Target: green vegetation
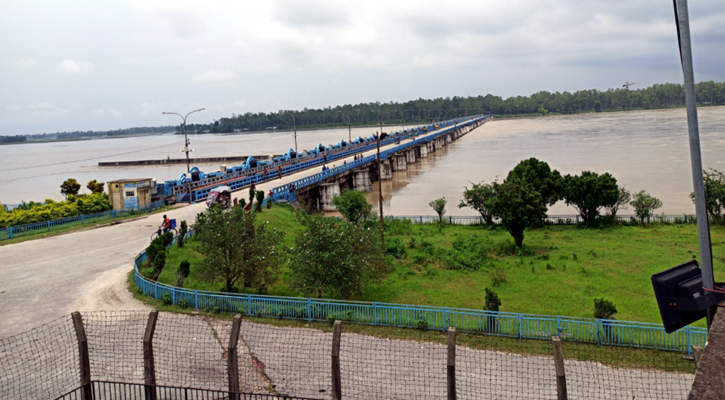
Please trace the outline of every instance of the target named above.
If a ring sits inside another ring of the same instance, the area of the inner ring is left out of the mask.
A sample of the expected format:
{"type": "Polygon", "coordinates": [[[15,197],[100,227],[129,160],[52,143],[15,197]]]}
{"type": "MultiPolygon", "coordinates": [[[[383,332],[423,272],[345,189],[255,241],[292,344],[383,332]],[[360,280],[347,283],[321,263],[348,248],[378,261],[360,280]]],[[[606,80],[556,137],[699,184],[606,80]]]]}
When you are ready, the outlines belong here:
{"type": "MultiPolygon", "coordinates": [[[[274,126],[283,129],[293,129],[293,118],[297,128],[378,124],[381,119],[385,123],[395,124],[448,119],[476,113],[490,112],[497,116],[507,116],[544,115],[550,113],[568,114],[573,113],[639,109],[652,109],[685,106],[684,85],[667,83],[640,89],[581,90],[573,93],[540,91],[529,96],[518,96],[505,99],[493,95],[411,100],[406,102],[368,103],[330,107],[321,109],[285,110],[269,113],[254,113],[234,114],[230,117],[220,119],[209,124],[187,124],[188,131],[200,133],[207,130],[211,133],[233,132],[240,129],[261,130],[274,126]]],[[[697,103],[703,105],[725,105],[725,82],[701,82],[696,85],[697,103]]],[[[176,131],[183,132],[182,126],[178,126],[176,131]]]]}
{"type": "Polygon", "coordinates": [[[594,172],[585,171],[579,176],[567,175],[564,179],[563,185],[564,199],[567,205],[572,205],[578,212],[584,222],[591,225],[596,221],[600,214],[600,210],[604,207],[614,207],[618,203],[620,196],[620,191],[617,185],[617,181],[611,174],[607,173],[600,175],[594,172]]]}
{"type": "Polygon", "coordinates": [[[198,249],[204,256],[197,270],[203,279],[210,282],[219,280],[223,281],[225,291],[230,292],[237,286],[253,288],[263,293],[276,281],[283,262],[280,252],[281,233],[274,228],[270,228],[267,223],[255,223],[259,211],[245,211],[241,206],[233,207],[227,212],[218,205],[214,205],[205,212],[198,214],[194,228],[197,233],[196,239],[200,244],[198,249]]]}
{"type": "Polygon", "coordinates": [[[361,218],[365,218],[371,215],[372,206],[368,203],[364,194],[358,191],[352,190],[346,190],[340,195],[333,196],[332,203],[348,222],[356,224],[361,218]]]}
{"type": "Polygon", "coordinates": [[[290,279],[290,286],[304,294],[320,297],[324,295],[335,298],[350,299],[358,296],[369,283],[379,281],[389,269],[381,248],[378,231],[359,225],[321,216],[298,213],[299,223],[308,229],[296,236],[295,245],[291,250],[288,266],[291,272],[290,279]]]}
{"type": "MultiPolygon", "coordinates": [[[[483,309],[486,303],[485,288],[494,288],[502,302],[501,311],[586,317],[594,317],[593,299],[604,297],[618,306],[617,319],[661,323],[650,281],[651,275],[696,257],[698,250],[696,226],[692,224],[650,224],[645,228],[637,226],[614,226],[600,229],[553,225],[527,230],[527,244],[519,250],[504,229],[484,226],[449,226],[441,232],[435,224],[414,225],[398,220],[386,222],[386,243],[393,268],[380,282],[367,285],[356,300],[483,309]],[[405,251],[400,251],[400,243],[404,244],[405,251]]],[[[192,289],[218,291],[223,289],[223,281],[207,282],[200,279],[199,266],[203,257],[199,251],[199,243],[194,237],[182,248],[175,247],[170,250],[166,265],[177,265],[186,259],[191,263],[190,274],[184,281],[184,286],[192,289]]],[[[307,230],[298,221],[294,210],[287,206],[277,205],[256,217],[285,234],[281,242],[286,249],[295,246],[295,236],[307,230]]],[[[716,279],[725,280],[725,229],[718,227],[711,228],[716,279]]],[[[292,276],[288,265],[283,265],[278,281],[267,290],[269,295],[299,296],[305,293],[291,288],[292,276]]],[[[175,284],[174,271],[163,270],[158,281],[170,284],[175,284]]],[[[254,289],[246,288],[242,292],[257,293],[254,289]]]]}
{"type": "Polygon", "coordinates": [[[650,195],[643,190],[634,194],[630,203],[633,207],[636,215],[640,220],[642,225],[645,226],[645,220],[654,215],[653,212],[662,206],[662,202],[658,199],[650,195]]]}
{"type": "MultiPolygon", "coordinates": [[[[704,169],[703,175],[706,205],[707,210],[711,220],[718,224],[722,224],[725,220],[723,217],[723,212],[725,209],[725,175],[723,172],[713,169],[709,172],[704,169]]],[[[690,194],[690,196],[694,203],[694,192],[690,194]]]]}
{"type": "Polygon", "coordinates": [[[61,189],[61,193],[67,198],[70,196],[76,196],[81,188],[80,182],[79,184],[76,179],[70,178],[62,183],[60,187],[61,189]]]}
{"type": "Polygon", "coordinates": [[[0,228],[4,228],[73,217],[85,214],[91,214],[110,210],[111,208],[107,195],[102,193],[98,193],[79,197],[70,194],[67,201],[58,202],[48,199],[43,203],[32,202],[28,203],[24,203],[19,207],[8,212],[0,204],[0,228]]]}
{"type": "Polygon", "coordinates": [[[443,216],[446,212],[445,208],[447,204],[447,200],[443,197],[442,197],[429,202],[429,205],[433,210],[439,217],[439,223],[442,223],[442,218],[443,216]]]}

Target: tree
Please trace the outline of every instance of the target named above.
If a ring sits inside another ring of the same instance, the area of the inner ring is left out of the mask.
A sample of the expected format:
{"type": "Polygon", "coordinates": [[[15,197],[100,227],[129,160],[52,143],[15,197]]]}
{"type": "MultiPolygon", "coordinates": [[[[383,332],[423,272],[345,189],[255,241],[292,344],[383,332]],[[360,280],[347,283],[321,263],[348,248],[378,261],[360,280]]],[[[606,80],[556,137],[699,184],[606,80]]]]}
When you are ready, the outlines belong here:
{"type": "Polygon", "coordinates": [[[354,224],[343,221],[310,214],[300,213],[297,218],[307,229],[296,236],[295,245],[291,252],[290,263],[292,287],[306,294],[313,294],[319,297],[326,295],[338,298],[348,299],[358,296],[367,284],[380,280],[389,269],[379,238],[379,232],[365,228],[362,224],[354,224]]]}
{"type": "Polygon", "coordinates": [[[76,196],[81,188],[81,186],[76,179],[70,178],[66,180],[61,184],[61,193],[67,198],[70,196],[76,196]]]}
{"type": "Polygon", "coordinates": [[[264,293],[276,280],[282,263],[282,254],[278,248],[283,234],[267,227],[266,223],[257,224],[255,220],[256,212],[247,212],[241,207],[232,207],[229,211],[225,211],[218,205],[214,205],[204,213],[200,213],[194,226],[200,246],[199,250],[204,256],[199,269],[200,277],[209,282],[224,281],[225,291],[230,292],[240,283],[242,288],[249,287],[264,293]]]}
{"type": "Polygon", "coordinates": [[[367,201],[364,194],[358,191],[352,190],[346,190],[340,195],[335,195],[332,200],[332,203],[348,222],[357,223],[362,218],[370,216],[372,207],[367,201]]]}
{"type": "Polygon", "coordinates": [[[265,192],[262,190],[260,190],[256,192],[256,201],[257,199],[256,207],[256,211],[258,212],[262,212],[262,204],[264,200],[265,192]]]}
{"type": "Polygon", "coordinates": [[[658,199],[650,195],[643,190],[633,195],[633,200],[629,203],[634,207],[636,216],[639,218],[644,227],[645,219],[651,216],[653,211],[658,208],[662,207],[662,202],[658,199]]]}
{"type": "Polygon", "coordinates": [[[500,218],[503,226],[513,236],[516,247],[522,247],[524,238],[524,232],[526,228],[533,226],[540,225],[546,217],[547,208],[541,194],[537,191],[528,183],[514,177],[515,178],[505,180],[503,184],[493,183],[493,187],[495,192],[495,200],[491,209],[493,215],[500,218]]]}
{"type": "Polygon", "coordinates": [[[498,312],[500,307],[502,303],[497,293],[492,290],[488,288],[485,288],[485,307],[484,305],[485,310],[498,312]]]}
{"type": "MultiPolygon", "coordinates": [[[[725,174],[715,169],[711,169],[712,172],[703,171],[703,175],[706,205],[707,211],[710,216],[715,222],[722,223],[724,219],[723,216],[723,210],[725,207],[725,174]]],[[[690,193],[690,197],[694,204],[694,193],[690,193]]]]}
{"type": "Polygon", "coordinates": [[[595,298],[594,301],[594,318],[601,319],[612,319],[613,315],[618,312],[615,305],[611,302],[603,298],[599,299],[595,298]]]}
{"type": "Polygon", "coordinates": [[[611,207],[615,205],[619,199],[619,190],[616,180],[611,174],[607,173],[600,175],[594,172],[587,171],[583,171],[580,176],[567,175],[564,179],[564,197],[566,204],[574,206],[586,224],[592,224],[600,214],[600,209],[604,207],[611,207]]]}
{"type": "Polygon", "coordinates": [[[556,170],[551,170],[548,164],[535,158],[532,158],[522,161],[510,171],[506,179],[509,180],[516,178],[530,185],[532,189],[541,194],[541,199],[544,206],[551,206],[563,198],[563,179],[560,173],[556,170]]]}
{"type": "Polygon", "coordinates": [[[98,182],[94,179],[89,181],[86,186],[91,193],[94,194],[99,194],[104,192],[105,188],[105,183],[103,182],[98,182]]]}
{"type": "Polygon", "coordinates": [[[442,223],[442,217],[446,212],[445,208],[447,203],[447,201],[444,196],[443,198],[436,199],[430,202],[429,205],[438,215],[439,217],[439,222],[442,223]]]}
{"type": "Polygon", "coordinates": [[[479,212],[479,213],[486,224],[491,225],[493,224],[493,216],[490,211],[494,200],[495,193],[492,185],[481,182],[480,184],[472,184],[472,188],[464,187],[463,197],[457,208],[469,207],[479,212]]]}
{"type": "Polygon", "coordinates": [[[616,213],[621,209],[626,209],[631,199],[631,193],[623,186],[618,187],[618,198],[617,202],[613,205],[607,208],[608,214],[612,217],[616,217],[616,213]]]}

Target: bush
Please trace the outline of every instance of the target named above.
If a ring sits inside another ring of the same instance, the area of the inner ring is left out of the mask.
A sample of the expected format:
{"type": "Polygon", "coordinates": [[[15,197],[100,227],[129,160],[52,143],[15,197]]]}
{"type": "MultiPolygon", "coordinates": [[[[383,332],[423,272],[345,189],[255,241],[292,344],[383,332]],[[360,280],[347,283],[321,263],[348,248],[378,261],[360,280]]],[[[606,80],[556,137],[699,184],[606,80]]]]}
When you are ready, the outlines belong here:
{"type": "Polygon", "coordinates": [[[407,254],[404,242],[398,237],[389,238],[386,242],[386,254],[390,255],[397,259],[402,259],[406,258],[407,254]]]}
{"type": "Polygon", "coordinates": [[[594,318],[601,319],[613,319],[613,315],[618,312],[615,305],[611,302],[602,298],[599,299],[595,298],[594,301],[594,318]]]}
{"type": "Polygon", "coordinates": [[[493,271],[491,275],[492,285],[495,287],[499,286],[504,283],[507,283],[507,277],[504,271],[498,268],[493,271]]]}
{"type": "Polygon", "coordinates": [[[180,264],[177,271],[176,276],[177,281],[176,284],[177,287],[183,287],[183,283],[186,277],[188,277],[190,273],[190,264],[188,260],[183,260],[180,264]]]}
{"type": "Polygon", "coordinates": [[[172,299],[170,294],[168,293],[163,293],[161,297],[161,300],[164,304],[169,305],[172,303],[172,299]]]}
{"type": "Polygon", "coordinates": [[[430,202],[429,205],[438,215],[439,217],[439,223],[442,223],[442,218],[443,216],[446,212],[445,208],[447,203],[447,201],[444,196],[443,198],[436,199],[430,202]]]}
{"type": "Polygon", "coordinates": [[[371,215],[372,206],[367,201],[364,194],[361,192],[353,190],[346,190],[340,195],[333,196],[332,203],[348,222],[357,223],[360,219],[365,218],[371,215]]]}
{"type": "Polygon", "coordinates": [[[177,302],[180,307],[185,308],[188,306],[186,299],[181,299],[177,302]]]}
{"type": "Polygon", "coordinates": [[[485,288],[485,302],[484,309],[490,311],[494,311],[498,312],[500,307],[502,303],[497,293],[492,290],[488,288],[485,288]]]}
{"type": "Polygon", "coordinates": [[[179,233],[177,241],[178,247],[183,247],[186,234],[188,233],[188,225],[186,221],[187,220],[182,220],[180,224],[179,233]]]}
{"type": "Polygon", "coordinates": [[[420,316],[416,324],[416,329],[421,330],[426,330],[428,327],[428,323],[426,318],[422,316],[420,316]]]}

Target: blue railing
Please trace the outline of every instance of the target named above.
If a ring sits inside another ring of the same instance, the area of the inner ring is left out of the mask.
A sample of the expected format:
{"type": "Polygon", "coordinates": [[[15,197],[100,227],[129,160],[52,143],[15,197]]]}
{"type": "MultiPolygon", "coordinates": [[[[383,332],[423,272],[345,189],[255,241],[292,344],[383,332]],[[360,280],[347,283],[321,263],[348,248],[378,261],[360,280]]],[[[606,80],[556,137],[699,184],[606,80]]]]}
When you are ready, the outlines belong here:
{"type": "MultiPolygon", "coordinates": [[[[134,259],[134,283],[141,293],[159,300],[166,300],[175,305],[183,304],[194,309],[221,312],[241,313],[245,315],[313,321],[324,321],[335,319],[353,323],[383,326],[444,330],[454,326],[458,331],[523,339],[549,339],[553,336],[559,336],[562,340],[606,346],[621,346],[683,352],[690,354],[693,345],[704,347],[707,337],[707,329],[688,326],[668,335],[660,324],[651,323],[557,316],[526,314],[442,307],[369,302],[228,293],[186,289],[148,280],[139,273],[139,268],[147,258],[144,251],[134,259]]],[[[194,232],[188,231],[187,238],[194,232]]]]}
{"type": "Polygon", "coordinates": [[[79,215],[79,216],[24,225],[10,227],[4,229],[0,229],[0,240],[5,240],[54,230],[79,225],[105,220],[145,211],[151,211],[164,205],[164,201],[160,200],[140,207],[112,210],[98,213],[79,215]]]}
{"type": "MultiPolygon", "coordinates": [[[[213,178],[209,179],[209,185],[204,182],[194,183],[191,189],[193,202],[205,199],[211,190],[221,185],[227,185],[234,191],[248,186],[252,183],[258,183],[279,178],[280,170],[282,175],[288,174],[303,170],[374,149],[377,145],[376,141],[368,144],[355,145],[345,150],[335,149],[311,158],[302,158],[296,162],[283,165],[271,165],[257,168],[253,174],[246,175],[246,171],[223,179],[213,178]]],[[[446,134],[456,127],[463,127],[478,121],[492,118],[489,116],[476,116],[455,119],[412,129],[410,133],[391,136],[381,141],[381,147],[395,142],[405,140],[418,134],[424,134],[435,131],[436,124],[440,132],[381,153],[381,159],[386,159],[388,155],[414,145],[431,140],[435,137],[446,134]],[[453,125],[454,128],[442,129],[453,125]]],[[[343,167],[338,167],[325,171],[325,178],[345,171],[351,168],[353,164],[349,163],[343,167]]],[[[279,193],[276,187],[274,201],[289,201],[289,192],[279,193]]],[[[370,156],[353,163],[356,167],[367,163],[376,160],[377,156],[370,156]]]]}
{"type": "MultiPolygon", "coordinates": [[[[284,201],[293,202],[296,198],[295,191],[306,186],[318,183],[346,171],[357,168],[374,161],[377,160],[377,155],[371,155],[348,163],[301,179],[272,189],[273,193],[273,201],[284,201]],[[290,191],[291,187],[295,190],[290,191]]],[[[379,152],[381,160],[386,160],[390,155],[406,149],[415,146],[431,141],[440,136],[447,135],[452,131],[461,127],[465,127],[481,121],[486,121],[492,117],[488,115],[467,120],[458,125],[458,121],[454,121],[439,127],[439,132],[396,146],[394,148],[379,152]],[[441,129],[446,126],[450,126],[455,125],[446,129],[441,129]]],[[[361,149],[356,149],[345,155],[339,153],[338,158],[345,157],[352,154],[359,153],[361,149]]],[[[382,140],[381,145],[394,142],[397,138],[390,138],[382,140]]],[[[429,132],[436,129],[434,127],[426,131],[429,132]]],[[[373,143],[373,148],[377,145],[373,143]]]]}

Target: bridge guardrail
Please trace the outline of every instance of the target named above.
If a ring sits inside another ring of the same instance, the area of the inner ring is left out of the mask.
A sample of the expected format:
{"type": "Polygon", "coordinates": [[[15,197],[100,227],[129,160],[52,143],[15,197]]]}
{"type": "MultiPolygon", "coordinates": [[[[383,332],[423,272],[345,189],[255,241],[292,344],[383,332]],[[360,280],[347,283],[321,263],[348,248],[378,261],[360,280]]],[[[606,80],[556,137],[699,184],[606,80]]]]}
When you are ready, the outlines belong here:
{"type": "MultiPolygon", "coordinates": [[[[330,177],[351,169],[357,168],[370,162],[377,160],[377,155],[371,155],[358,160],[353,161],[344,165],[333,168],[272,189],[274,202],[284,200],[292,203],[296,197],[296,193],[290,193],[290,188],[298,189],[324,180],[330,177]]],[[[380,152],[381,160],[385,160],[390,155],[410,147],[419,145],[432,140],[438,137],[449,133],[453,130],[459,127],[464,127],[479,121],[491,119],[491,115],[487,115],[467,120],[459,126],[457,121],[438,128],[440,132],[399,145],[392,149],[385,150],[380,152]],[[455,124],[454,128],[440,129],[455,124]]],[[[391,142],[395,140],[394,137],[391,142]]],[[[385,139],[384,142],[389,139],[385,139]]]]}
{"type": "MultiPolygon", "coordinates": [[[[278,178],[281,170],[283,174],[294,172],[349,156],[353,154],[370,150],[378,145],[374,142],[366,142],[348,146],[344,149],[332,149],[321,154],[313,156],[307,156],[259,167],[249,170],[235,172],[227,176],[215,176],[196,182],[185,183],[174,188],[174,193],[187,192],[191,190],[193,194],[193,201],[203,200],[214,187],[225,184],[236,190],[249,185],[253,182],[257,183],[278,178]]],[[[404,140],[420,132],[428,133],[435,130],[435,124],[409,129],[410,133],[387,138],[382,141],[380,145],[386,145],[392,143],[396,140],[404,140]]],[[[479,116],[459,118],[438,123],[439,128],[455,125],[461,122],[469,122],[479,116]]]]}
{"type": "Polygon", "coordinates": [[[164,205],[164,201],[160,200],[146,205],[146,206],[107,211],[98,213],[79,215],[79,216],[42,222],[0,229],[0,240],[5,240],[37,233],[42,232],[46,232],[66,227],[101,221],[101,220],[114,218],[133,213],[148,211],[158,208],[164,205]]]}
{"type": "MultiPolygon", "coordinates": [[[[161,301],[168,294],[167,300],[176,305],[183,299],[187,307],[199,310],[239,313],[253,316],[305,320],[310,322],[337,319],[351,323],[396,327],[444,330],[454,326],[458,331],[523,339],[549,339],[553,336],[559,336],[562,340],[602,346],[616,346],[642,348],[691,353],[693,345],[704,347],[707,338],[707,329],[688,326],[668,335],[661,325],[653,323],[503,312],[432,306],[292,297],[259,295],[217,292],[180,288],[148,280],[139,273],[139,268],[147,258],[144,250],[134,259],[134,283],[140,292],[161,301]]],[[[186,237],[194,235],[191,229],[186,237]]],[[[177,242],[175,237],[172,246],[177,242]]]]}

